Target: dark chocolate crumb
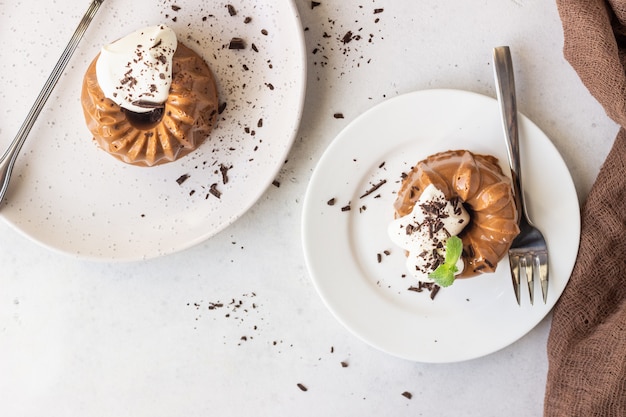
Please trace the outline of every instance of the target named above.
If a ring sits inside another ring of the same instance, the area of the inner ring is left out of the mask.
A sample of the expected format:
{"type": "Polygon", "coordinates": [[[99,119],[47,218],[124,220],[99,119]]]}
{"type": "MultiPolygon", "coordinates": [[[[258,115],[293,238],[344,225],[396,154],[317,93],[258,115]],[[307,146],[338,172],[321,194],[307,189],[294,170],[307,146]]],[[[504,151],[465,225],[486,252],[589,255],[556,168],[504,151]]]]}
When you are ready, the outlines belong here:
{"type": "Polygon", "coordinates": [[[248,16],[248,18],[247,16],[244,20],[244,24],[247,24],[251,22],[252,20],[252,18],[248,16]]]}
{"type": "Polygon", "coordinates": [[[439,291],[441,287],[437,285],[434,285],[430,293],[430,297],[433,301],[439,291]]]}
{"type": "Polygon", "coordinates": [[[297,386],[301,391],[305,392],[309,389],[301,383],[297,383],[297,386]]]}
{"type": "Polygon", "coordinates": [[[263,126],[263,120],[264,119],[260,118],[257,123],[257,127],[260,128],[263,126]]]}
{"type": "Polygon", "coordinates": [[[347,205],[342,207],[341,210],[342,211],[350,211],[351,208],[349,204],[347,205]]]}
{"type": "Polygon", "coordinates": [[[311,9],[315,9],[314,8],[321,5],[321,3],[316,1],[311,1],[311,9]]]}
{"type": "Polygon", "coordinates": [[[382,8],[378,8],[374,9],[374,14],[382,13],[385,10],[382,8]]]}
{"type": "Polygon", "coordinates": [[[327,201],[327,205],[332,206],[335,204],[336,200],[335,198],[331,198],[331,199],[327,201]]]}
{"type": "Polygon", "coordinates": [[[344,117],[343,113],[339,112],[338,113],[334,113],[333,117],[336,119],[343,119],[344,117]]]}
{"type": "Polygon", "coordinates": [[[340,365],[344,368],[345,368],[349,366],[347,362],[343,361],[339,363],[342,364],[340,365]]]}
{"type": "Polygon", "coordinates": [[[222,182],[223,184],[227,184],[229,180],[228,174],[228,170],[232,168],[232,166],[225,166],[224,164],[220,164],[220,167],[219,167],[222,178],[222,182]]]}
{"type": "Polygon", "coordinates": [[[176,181],[180,186],[182,184],[190,177],[189,174],[184,174],[180,176],[176,181]]]}
{"type": "Polygon", "coordinates": [[[376,184],[374,185],[362,195],[361,194],[360,198],[363,198],[373,193],[377,190],[388,181],[385,179],[383,179],[376,184]]]}
{"type": "Polygon", "coordinates": [[[245,43],[243,39],[238,37],[235,37],[230,40],[229,47],[229,49],[238,50],[246,49],[245,48],[245,43]]]}
{"type": "Polygon", "coordinates": [[[261,32],[262,34],[266,36],[268,35],[268,31],[266,29],[262,29],[261,32]]]}
{"type": "Polygon", "coordinates": [[[273,84],[269,83],[265,83],[265,84],[270,90],[274,90],[274,88],[273,84]]]}
{"type": "Polygon", "coordinates": [[[180,10],[181,8],[181,7],[176,5],[172,5],[171,7],[174,12],[175,10],[175,12],[180,10]]]}
{"type": "Polygon", "coordinates": [[[217,184],[215,183],[210,185],[209,193],[213,195],[219,199],[221,197],[221,193],[217,188],[217,184]]]}
{"type": "Polygon", "coordinates": [[[280,182],[278,180],[274,180],[272,183],[272,185],[273,185],[278,188],[280,187],[280,182]]]}
{"type": "Polygon", "coordinates": [[[251,45],[251,49],[255,52],[258,52],[259,51],[257,47],[253,42],[251,45]]]}
{"type": "Polygon", "coordinates": [[[380,263],[382,262],[382,255],[379,253],[377,253],[377,262],[380,263]]]}
{"type": "Polygon", "coordinates": [[[407,399],[411,399],[412,398],[412,394],[410,392],[406,391],[401,394],[401,395],[407,398],[407,399]]]}
{"type": "Polygon", "coordinates": [[[230,4],[227,5],[228,12],[230,16],[235,16],[237,13],[235,7],[230,4]]]}
{"type": "Polygon", "coordinates": [[[227,104],[226,102],[223,102],[219,104],[218,109],[218,114],[222,114],[223,112],[226,108],[227,104]]]}

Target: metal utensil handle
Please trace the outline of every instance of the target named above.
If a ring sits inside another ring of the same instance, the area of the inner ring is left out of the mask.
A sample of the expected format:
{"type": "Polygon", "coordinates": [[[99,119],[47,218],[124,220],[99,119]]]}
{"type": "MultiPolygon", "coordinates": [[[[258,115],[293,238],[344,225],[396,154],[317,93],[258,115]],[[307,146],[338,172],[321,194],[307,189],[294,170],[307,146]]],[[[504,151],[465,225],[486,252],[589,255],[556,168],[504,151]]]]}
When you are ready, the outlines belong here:
{"type": "Polygon", "coordinates": [[[93,0],[87,10],[45,84],[23,123],[17,134],[0,160],[0,202],[2,202],[7,190],[15,160],[42,109],[62,74],[66,66],[97,11],[104,0],[93,0]]]}
{"type": "Polygon", "coordinates": [[[503,125],[506,141],[509,162],[511,173],[514,196],[518,206],[518,223],[525,208],[523,200],[521,182],[522,184],[519,151],[519,140],[517,116],[517,109],[514,76],[513,66],[509,46],[495,47],[493,52],[494,64],[494,70],[496,82],[498,102],[500,103],[503,125]]]}

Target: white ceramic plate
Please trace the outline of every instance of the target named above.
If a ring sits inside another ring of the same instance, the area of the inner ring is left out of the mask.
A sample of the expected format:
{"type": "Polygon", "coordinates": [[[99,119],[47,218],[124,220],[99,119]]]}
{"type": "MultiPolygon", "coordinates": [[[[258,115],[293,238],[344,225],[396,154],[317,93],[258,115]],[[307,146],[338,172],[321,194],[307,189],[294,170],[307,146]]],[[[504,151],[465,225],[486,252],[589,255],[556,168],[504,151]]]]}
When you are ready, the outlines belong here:
{"type": "Polygon", "coordinates": [[[464,149],[496,156],[507,173],[507,158],[497,102],[489,97],[457,90],[426,90],[399,96],[382,103],[357,118],[335,139],[324,154],[314,172],[306,196],[303,215],[303,241],[305,257],[313,281],[322,299],[336,318],[361,339],[373,346],[398,357],[424,362],[455,362],[483,356],[509,345],[532,329],[551,309],[567,283],[577,255],[580,232],[579,204],[569,171],[552,143],[530,120],[520,114],[520,141],[524,186],[529,198],[530,214],[546,237],[550,253],[550,283],[547,304],[543,304],[537,283],[535,306],[528,305],[527,289],[523,288],[521,308],[515,301],[506,258],[501,261],[495,273],[465,280],[458,280],[450,287],[442,289],[432,301],[428,292],[418,293],[407,289],[417,283],[401,276],[406,273],[403,251],[391,244],[385,229],[394,216],[392,206],[402,173],[408,171],[418,161],[434,153],[451,149],[464,149]],[[365,197],[360,197],[382,180],[387,180],[377,191],[365,197]]]}
{"type": "MultiPolygon", "coordinates": [[[[233,222],[255,203],[275,178],[291,146],[299,124],[305,92],[306,65],[303,35],[296,7],[291,0],[230,0],[226,2],[201,2],[190,0],[107,0],[103,4],[31,133],[16,165],[8,193],[0,215],[18,230],[46,246],[81,258],[111,260],[133,260],[150,258],[178,251],[207,239],[233,222]],[[163,22],[174,29],[181,41],[201,54],[212,68],[218,83],[220,100],[227,104],[212,135],[197,151],[175,162],[151,168],[141,168],[123,164],[97,148],[85,126],[80,103],[81,82],[85,70],[101,46],[142,27],[163,22]],[[229,50],[228,43],[234,37],[245,39],[246,50],[229,50]],[[229,167],[227,184],[223,180],[219,166],[229,167]],[[212,184],[217,184],[220,199],[208,192],[212,184]],[[179,186],[176,180],[185,174],[190,177],[179,186]],[[226,3],[233,5],[237,14],[231,16],[226,3]]],[[[63,0],[45,4],[32,0],[33,5],[0,9],[0,33],[5,41],[0,66],[0,89],[4,105],[0,111],[0,145],[3,150],[12,139],[89,3],[63,0]]]]}

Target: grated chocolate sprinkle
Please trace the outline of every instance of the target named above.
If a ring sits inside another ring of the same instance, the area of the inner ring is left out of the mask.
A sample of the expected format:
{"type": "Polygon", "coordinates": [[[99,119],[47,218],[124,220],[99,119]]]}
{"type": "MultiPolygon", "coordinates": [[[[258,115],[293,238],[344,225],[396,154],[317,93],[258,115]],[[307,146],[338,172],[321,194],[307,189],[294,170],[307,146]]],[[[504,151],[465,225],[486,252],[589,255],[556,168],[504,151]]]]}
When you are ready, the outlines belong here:
{"type": "Polygon", "coordinates": [[[179,185],[181,185],[191,176],[188,174],[184,174],[180,176],[176,181],[179,185]]]}
{"type": "Polygon", "coordinates": [[[235,37],[230,40],[229,45],[229,49],[234,50],[241,50],[246,48],[245,43],[243,39],[239,37],[235,37]]]}

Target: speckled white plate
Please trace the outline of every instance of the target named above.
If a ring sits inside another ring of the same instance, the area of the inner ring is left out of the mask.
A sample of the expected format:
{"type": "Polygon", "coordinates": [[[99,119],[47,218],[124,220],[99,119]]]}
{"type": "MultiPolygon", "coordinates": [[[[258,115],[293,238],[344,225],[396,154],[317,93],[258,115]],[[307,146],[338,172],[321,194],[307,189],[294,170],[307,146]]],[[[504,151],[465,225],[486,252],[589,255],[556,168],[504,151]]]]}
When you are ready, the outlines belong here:
{"type": "MultiPolygon", "coordinates": [[[[107,0],[103,4],[31,133],[17,162],[5,202],[1,208],[0,215],[21,232],[50,248],[82,258],[109,260],[139,260],[171,253],[201,242],[228,226],[253,205],[275,178],[291,146],[299,124],[305,92],[306,65],[303,35],[297,10],[291,0],[238,0],[202,2],[191,0],[107,0]],[[80,104],[81,81],[85,70],[101,46],[141,27],[164,22],[174,29],[181,41],[201,54],[210,65],[217,79],[221,102],[227,104],[212,135],[197,151],[175,162],[151,168],[141,168],[123,164],[96,147],[85,125],[80,104]],[[245,39],[246,50],[229,50],[228,43],[234,37],[245,39]],[[219,198],[208,192],[213,183],[219,192],[219,198]],[[228,167],[226,183],[219,166],[228,167]],[[235,15],[230,14],[226,4],[234,5],[235,15]],[[189,176],[181,185],[176,181],[182,176],[189,176]]],[[[6,41],[0,52],[0,146],[3,150],[14,136],[88,5],[89,1],[59,0],[49,3],[29,0],[16,7],[0,3],[0,37],[6,41]]]]}
{"type": "Polygon", "coordinates": [[[421,362],[455,362],[483,356],[509,345],[524,335],[545,317],[559,297],[568,281],[577,255],[580,233],[579,205],[573,181],[565,164],[555,147],[539,128],[523,115],[519,116],[524,187],[529,198],[529,213],[546,237],[550,253],[550,283],[547,303],[543,305],[537,283],[535,305],[530,307],[526,288],[522,292],[522,305],[518,307],[513,293],[507,258],[501,261],[495,273],[457,281],[450,287],[443,289],[432,300],[428,291],[418,293],[407,289],[418,284],[406,276],[404,252],[389,241],[386,230],[393,217],[393,205],[403,172],[408,172],[416,162],[434,153],[451,149],[463,149],[496,156],[507,173],[507,156],[497,103],[494,99],[473,93],[455,90],[426,90],[403,95],[386,101],[360,116],[341,132],[324,154],[314,172],[305,198],[303,216],[303,241],[305,257],[313,281],[321,297],[335,317],[362,340],[392,355],[421,362]],[[375,192],[361,197],[376,184],[382,184],[375,192]]]}

